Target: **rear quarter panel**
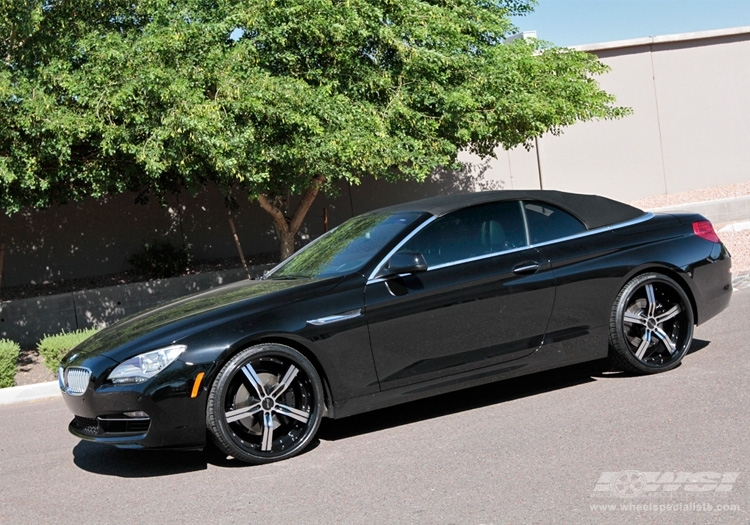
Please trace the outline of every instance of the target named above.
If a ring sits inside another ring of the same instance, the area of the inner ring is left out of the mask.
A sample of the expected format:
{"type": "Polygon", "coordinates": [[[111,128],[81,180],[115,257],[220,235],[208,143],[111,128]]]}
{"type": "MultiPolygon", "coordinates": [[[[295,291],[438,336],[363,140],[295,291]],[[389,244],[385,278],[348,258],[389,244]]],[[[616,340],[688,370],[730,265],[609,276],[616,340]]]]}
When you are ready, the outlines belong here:
{"type": "Polygon", "coordinates": [[[722,306],[727,278],[731,283],[731,276],[721,278],[727,271],[728,260],[722,263],[720,246],[692,235],[692,226],[671,215],[658,215],[634,225],[626,226],[539,247],[549,260],[556,279],[557,291],[552,315],[547,332],[553,340],[556,334],[585,329],[591,330],[608,325],[613,304],[620,290],[633,276],[649,271],[659,271],[675,279],[684,286],[696,305],[696,317],[700,323],[711,312],[722,306]]]}

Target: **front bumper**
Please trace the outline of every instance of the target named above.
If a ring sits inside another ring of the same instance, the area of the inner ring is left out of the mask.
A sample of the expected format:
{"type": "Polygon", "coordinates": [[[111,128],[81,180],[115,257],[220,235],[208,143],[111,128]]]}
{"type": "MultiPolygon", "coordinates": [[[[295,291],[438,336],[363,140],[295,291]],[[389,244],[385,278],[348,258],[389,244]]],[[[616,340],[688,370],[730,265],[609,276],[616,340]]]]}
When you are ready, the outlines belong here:
{"type": "Polygon", "coordinates": [[[196,396],[192,397],[196,378],[200,372],[208,372],[207,368],[186,363],[178,359],[160,373],[149,380],[140,384],[116,385],[105,380],[116,364],[107,358],[97,357],[75,364],[75,368],[89,371],[88,383],[77,391],[65,383],[65,373],[61,374],[60,384],[64,401],[75,417],[69,426],[69,432],[81,439],[108,444],[123,448],[202,448],[206,442],[205,410],[207,394],[205,382],[196,392],[196,396]]]}

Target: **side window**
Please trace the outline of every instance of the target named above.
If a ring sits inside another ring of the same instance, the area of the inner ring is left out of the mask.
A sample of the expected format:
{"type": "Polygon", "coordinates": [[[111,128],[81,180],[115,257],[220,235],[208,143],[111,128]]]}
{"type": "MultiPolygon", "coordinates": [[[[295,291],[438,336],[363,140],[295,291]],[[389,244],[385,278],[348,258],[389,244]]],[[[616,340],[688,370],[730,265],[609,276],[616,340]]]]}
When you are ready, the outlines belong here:
{"type": "Polygon", "coordinates": [[[480,205],[450,213],[437,219],[409,240],[399,251],[414,251],[423,254],[429,267],[445,264],[499,252],[527,245],[521,205],[519,201],[505,201],[480,205]]]}
{"type": "Polygon", "coordinates": [[[529,231],[530,240],[532,244],[540,243],[581,233],[586,231],[585,226],[576,218],[564,211],[554,206],[545,203],[533,202],[525,202],[524,205],[529,231]]]}

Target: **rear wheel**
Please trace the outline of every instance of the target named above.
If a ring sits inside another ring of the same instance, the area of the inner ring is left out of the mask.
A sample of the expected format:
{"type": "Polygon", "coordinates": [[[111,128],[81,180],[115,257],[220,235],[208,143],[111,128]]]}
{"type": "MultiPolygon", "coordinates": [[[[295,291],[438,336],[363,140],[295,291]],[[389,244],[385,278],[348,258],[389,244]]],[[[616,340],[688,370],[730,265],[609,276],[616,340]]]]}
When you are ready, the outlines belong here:
{"type": "Polygon", "coordinates": [[[657,373],[675,368],[690,348],[694,325],[693,311],[689,299],[681,286],[672,279],[659,273],[648,273],[636,277],[627,283],[620,292],[613,306],[610,321],[610,359],[616,367],[629,372],[643,374],[657,373]]]}
{"type": "Polygon", "coordinates": [[[262,344],[245,349],[232,358],[220,371],[209,393],[206,418],[208,427],[218,447],[225,453],[245,462],[259,464],[286,459],[300,453],[313,439],[321,420],[323,409],[323,390],[316,370],[307,358],[291,348],[280,344],[262,344]]]}

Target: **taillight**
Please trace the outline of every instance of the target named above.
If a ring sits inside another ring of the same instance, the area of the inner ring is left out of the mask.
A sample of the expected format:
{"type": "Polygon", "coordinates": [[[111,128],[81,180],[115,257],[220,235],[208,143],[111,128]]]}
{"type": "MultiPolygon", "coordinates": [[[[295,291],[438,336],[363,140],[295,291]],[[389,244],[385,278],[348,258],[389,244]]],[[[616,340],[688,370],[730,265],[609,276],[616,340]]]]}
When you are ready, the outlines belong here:
{"type": "Polygon", "coordinates": [[[692,223],[694,234],[699,237],[709,241],[718,243],[720,240],[712,225],[710,221],[706,220],[696,221],[692,223]]]}

